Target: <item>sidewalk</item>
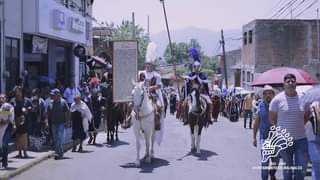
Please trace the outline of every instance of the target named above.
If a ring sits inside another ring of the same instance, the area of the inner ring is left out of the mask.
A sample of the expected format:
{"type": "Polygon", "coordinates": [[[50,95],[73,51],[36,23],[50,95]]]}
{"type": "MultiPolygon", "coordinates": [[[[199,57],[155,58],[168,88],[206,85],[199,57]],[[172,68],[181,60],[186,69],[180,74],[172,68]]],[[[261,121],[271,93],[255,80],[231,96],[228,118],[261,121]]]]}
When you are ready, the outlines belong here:
{"type": "Polygon", "coordinates": [[[19,153],[16,151],[14,151],[10,153],[8,157],[8,168],[6,169],[5,170],[2,166],[0,169],[0,180],[5,180],[10,179],[15,176],[27,170],[33,166],[41,162],[42,161],[47,159],[53,156],[54,154],[54,152],[53,151],[43,152],[36,152],[28,151],[28,154],[29,158],[25,159],[24,158],[22,159],[15,158],[15,156],[19,153]]]}
{"type": "MultiPolygon", "coordinates": [[[[8,158],[8,167],[9,168],[5,169],[1,166],[2,165],[0,160],[0,179],[1,180],[7,180],[13,178],[13,177],[18,175],[38,164],[43,161],[53,157],[54,155],[54,151],[50,150],[41,152],[27,151],[29,158],[25,159],[26,158],[15,158],[15,157],[18,153],[18,151],[14,150],[9,153],[8,158]]],[[[64,145],[64,151],[66,152],[71,148],[73,144],[69,143],[64,145]]]]}

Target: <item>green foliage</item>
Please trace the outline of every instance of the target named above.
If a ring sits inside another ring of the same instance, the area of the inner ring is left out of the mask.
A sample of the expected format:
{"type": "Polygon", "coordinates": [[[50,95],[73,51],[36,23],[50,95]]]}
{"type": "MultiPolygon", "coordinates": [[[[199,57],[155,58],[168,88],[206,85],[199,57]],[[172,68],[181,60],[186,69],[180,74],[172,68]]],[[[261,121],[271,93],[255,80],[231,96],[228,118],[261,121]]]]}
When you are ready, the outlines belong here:
{"type": "Polygon", "coordinates": [[[135,40],[137,40],[139,49],[138,52],[138,69],[143,69],[143,67],[145,60],[146,49],[148,44],[150,41],[148,35],[146,34],[144,29],[138,25],[135,25],[134,30],[133,28],[132,21],[127,20],[123,20],[121,24],[116,26],[115,24],[111,22],[110,24],[106,23],[107,27],[111,28],[112,36],[112,40],[133,40],[133,32],[135,32],[135,40]]]}
{"type": "Polygon", "coordinates": [[[189,61],[189,56],[188,49],[192,47],[197,48],[195,49],[199,50],[201,56],[203,56],[204,53],[202,52],[201,47],[197,40],[195,39],[191,39],[189,43],[182,42],[178,43],[173,42],[172,44],[174,53],[174,58],[172,58],[171,53],[170,45],[168,44],[166,48],[164,53],[164,57],[166,60],[168,64],[173,64],[175,61],[178,65],[179,64],[185,63],[189,61]]]}
{"type": "MultiPolygon", "coordinates": [[[[207,73],[209,77],[213,75],[218,63],[218,59],[215,58],[217,57],[213,57],[205,56],[201,46],[197,40],[195,39],[191,39],[189,43],[182,42],[178,43],[173,42],[174,56],[174,58],[172,58],[169,44],[167,46],[165,50],[164,57],[166,60],[168,64],[172,64],[175,62],[178,64],[187,63],[189,62],[189,58],[190,56],[188,52],[188,49],[192,47],[196,48],[199,52],[201,57],[202,65],[203,72],[207,73]]],[[[177,73],[179,70],[179,73],[184,74],[187,70],[185,67],[182,71],[182,69],[177,69],[177,73]]]]}
{"type": "Polygon", "coordinates": [[[182,75],[186,73],[186,70],[181,68],[179,68],[176,70],[177,74],[178,75],[182,75]]]}
{"type": "Polygon", "coordinates": [[[206,73],[208,77],[212,77],[214,75],[214,71],[210,69],[202,69],[202,72],[206,73]]]}

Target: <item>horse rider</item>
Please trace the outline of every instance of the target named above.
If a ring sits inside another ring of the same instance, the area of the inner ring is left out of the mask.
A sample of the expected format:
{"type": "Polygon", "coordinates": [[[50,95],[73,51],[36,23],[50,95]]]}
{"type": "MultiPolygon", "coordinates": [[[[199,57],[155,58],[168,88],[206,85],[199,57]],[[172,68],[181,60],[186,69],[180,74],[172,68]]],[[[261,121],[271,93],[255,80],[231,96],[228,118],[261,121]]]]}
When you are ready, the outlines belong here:
{"type": "MultiPolygon", "coordinates": [[[[200,93],[205,99],[209,106],[208,117],[207,121],[211,124],[212,124],[211,117],[211,113],[212,107],[211,109],[212,103],[209,94],[209,90],[208,79],[207,75],[205,73],[201,72],[201,64],[200,55],[196,48],[190,48],[188,51],[192,59],[193,59],[192,68],[191,72],[188,74],[185,82],[185,86],[184,99],[186,99],[194,89],[198,89],[200,93]]],[[[189,122],[184,121],[184,125],[185,125],[189,122]]]]}
{"type": "Polygon", "coordinates": [[[144,81],[145,86],[148,88],[149,95],[152,100],[153,100],[155,106],[156,112],[155,110],[156,116],[156,120],[155,122],[156,130],[160,130],[160,123],[164,110],[164,102],[163,95],[161,91],[162,84],[161,79],[161,75],[155,71],[155,67],[156,55],[155,56],[156,45],[152,42],[148,44],[146,56],[145,66],[145,70],[140,72],[139,75],[144,81]]]}

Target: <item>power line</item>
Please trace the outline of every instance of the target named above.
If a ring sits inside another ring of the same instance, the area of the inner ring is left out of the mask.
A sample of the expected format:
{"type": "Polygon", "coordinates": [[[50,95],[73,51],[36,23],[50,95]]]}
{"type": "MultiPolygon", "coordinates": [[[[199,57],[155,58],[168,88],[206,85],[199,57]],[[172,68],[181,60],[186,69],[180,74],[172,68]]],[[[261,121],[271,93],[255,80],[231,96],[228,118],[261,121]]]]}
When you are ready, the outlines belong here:
{"type": "Polygon", "coordinates": [[[298,17],[308,10],[316,4],[319,0],[314,0],[311,4],[302,11],[296,16],[294,17],[297,18],[298,17]]]}
{"type": "Polygon", "coordinates": [[[278,11],[275,15],[271,17],[271,19],[274,18],[280,18],[282,14],[283,14],[297,2],[299,0],[292,0],[290,1],[278,11]]]}
{"type": "Polygon", "coordinates": [[[292,8],[291,12],[289,12],[283,17],[285,18],[289,15],[295,11],[301,6],[305,3],[309,1],[310,0],[302,0],[298,5],[293,8],[292,8]]]}
{"type": "Polygon", "coordinates": [[[268,14],[272,11],[278,8],[278,7],[282,7],[280,5],[284,3],[286,0],[279,0],[277,4],[272,8],[270,10],[268,13],[268,14]]]}

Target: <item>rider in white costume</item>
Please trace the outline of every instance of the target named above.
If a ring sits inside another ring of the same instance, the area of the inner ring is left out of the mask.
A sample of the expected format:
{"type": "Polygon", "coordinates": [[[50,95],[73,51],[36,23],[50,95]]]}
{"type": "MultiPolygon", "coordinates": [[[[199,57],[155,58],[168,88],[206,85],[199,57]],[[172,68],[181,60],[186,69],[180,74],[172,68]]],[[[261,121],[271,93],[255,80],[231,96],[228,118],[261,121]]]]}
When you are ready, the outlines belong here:
{"type": "Polygon", "coordinates": [[[155,71],[155,67],[156,55],[155,56],[156,48],[156,44],[152,42],[148,44],[146,55],[145,65],[145,69],[144,71],[140,71],[139,74],[143,73],[145,77],[144,82],[145,85],[148,89],[149,95],[155,100],[157,108],[161,109],[160,116],[161,127],[157,128],[156,129],[156,135],[155,139],[158,144],[160,144],[162,140],[163,135],[163,131],[164,111],[163,112],[164,107],[164,103],[163,96],[161,91],[162,85],[161,79],[161,75],[155,71]]]}

